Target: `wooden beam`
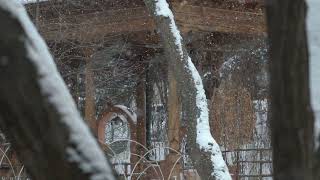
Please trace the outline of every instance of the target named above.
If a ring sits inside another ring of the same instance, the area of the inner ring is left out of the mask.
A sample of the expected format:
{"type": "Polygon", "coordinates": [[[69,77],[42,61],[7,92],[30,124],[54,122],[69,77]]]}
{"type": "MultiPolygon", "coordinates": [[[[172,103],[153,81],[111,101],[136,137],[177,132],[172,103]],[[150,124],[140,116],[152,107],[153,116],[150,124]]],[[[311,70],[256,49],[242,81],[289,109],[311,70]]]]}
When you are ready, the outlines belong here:
{"type": "MultiPolygon", "coordinates": [[[[46,19],[42,19],[40,23],[40,31],[48,41],[49,40],[61,41],[66,40],[75,40],[84,42],[101,40],[105,36],[116,33],[121,33],[143,31],[154,31],[155,27],[154,22],[144,7],[138,7],[127,9],[109,10],[85,14],[73,15],[64,15],[59,18],[46,19]]],[[[236,11],[214,8],[186,5],[182,6],[177,4],[173,4],[174,11],[176,20],[180,29],[184,33],[191,31],[198,32],[215,32],[238,33],[263,35],[266,31],[265,24],[265,19],[263,13],[257,13],[236,11]]]]}

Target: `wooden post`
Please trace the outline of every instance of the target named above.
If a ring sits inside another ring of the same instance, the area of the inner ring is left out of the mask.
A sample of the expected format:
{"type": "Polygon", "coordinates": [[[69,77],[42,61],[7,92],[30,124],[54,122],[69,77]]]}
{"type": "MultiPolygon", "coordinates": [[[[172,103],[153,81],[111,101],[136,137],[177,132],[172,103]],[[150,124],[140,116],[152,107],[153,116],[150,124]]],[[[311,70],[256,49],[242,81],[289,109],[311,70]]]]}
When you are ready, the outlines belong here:
{"type": "Polygon", "coordinates": [[[92,59],[93,49],[91,48],[84,48],[83,50],[85,57],[86,62],[85,73],[85,119],[87,123],[91,129],[94,134],[96,134],[97,130],[96,119],[95,96],[95,90],[93,74],[92,69],[92,59]]]}
{"type": "Polygon", "coordinates": [[[262,176],[263,170],[262,172],[263,165],[262,167],[263,163],[262,159],[263,161],[262,156],[262,150],[260,149],[258,149],[259,153],[259,160],[260,158],[259,167],[259,176],[260,174],[259,179],[262,180],[263,180],[262,176]]]}
{"type": "MultiPolygon", "coordinates": [[[[169,147],[177,151],[180,151],[180,118],[181,106],[178,95],[177,81],[172,72],[172,68],[168,67],[169,90],[168,99],[168,133],[169,147]]],[[[165,161],[161,164],[165,178],[172,179],[176,178],[175,179],[179,180],[180,178],[181,164],[178,162],[175,167],[173,167],[177,160],[178,160],[179,156],[177,153],[170,150],[170,152],[168,156],[165,161]],[[170,176],[171,169],[172,171],[171,175],[170,176]]]]}
{"type": "Polygon", "coordinates": [[[143,145],[146,146],[146,125],[145,127],[146,121],[146,105],[145,86],[145,81],[143,78],[139,84],[136,90],[136,101],[138,110],[137,119],[137,141],[143,145]]]}
{"type": "Polygon", "coordinates": [[[236,152],[236,163],[237,161],[236,170],[236,174],[235,177],[236,175],[236,180],[239,180],[241,178],[240,175],[240,170],[239,155],[239,151],[238,150],[234,151],[236,152]]]}
{"type": "MultiPolygon", "coordinates": [[[[137,117],[136,136],[136,141],[140,143],[145,146],[146,146],[146,103],[145,84],[145,79],[142,79],[140,83],[138,85],[136,91],[136,95],[137,113],[137,117]]],[[[139,145],[137,145],[135,151],[136,153],[140,155],[144,155],[146,150],[139,145]]],[[[140,162],[137,169],[138,172],[143,171],[143,167],[140,162]]]]}
{"type": "MultiPolygon", "coordinates": [[[[168,136],[170,148],[180,151],[180,132],[179,134],[180,126],[180,117],[181,107],[177,91],[177,82],[175,78],[173,76],[171,72],[169,72],[169,86],[168,105],[169,109],[168,111],[169,115],[168,130],[168,136]]],[[[168,167],[172,167],[173,169],[173,166],[179,157],[175,152],[171,152],[168,157],[168,161],[169,165],[168,167]]],[[[181,164],[177,163],[172,172],[171,177],[177,177],[177,179],[180,179],[180,177],[181,164]]]]}

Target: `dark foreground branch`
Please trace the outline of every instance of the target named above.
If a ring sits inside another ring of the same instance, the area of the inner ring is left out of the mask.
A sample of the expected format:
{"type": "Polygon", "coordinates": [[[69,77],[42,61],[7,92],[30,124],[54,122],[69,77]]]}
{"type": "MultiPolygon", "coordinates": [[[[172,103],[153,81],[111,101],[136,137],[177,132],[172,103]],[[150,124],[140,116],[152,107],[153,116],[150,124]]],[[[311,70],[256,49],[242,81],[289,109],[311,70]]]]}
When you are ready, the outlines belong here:
{"type": "Polygon", "coordinates": [[[14,146],[18,154],[21,161],[23,162],[32,178],[36,180],[69,180],[73,179],[80,180],[114,180],[111,169],[104,156],[79,114],[68,90],[60,76],[55,66],[52,58],[44,42],[36,31],[22,6],[13,0],[0,0],[0,85],[0,126],[14,146]]]}
{"type": "Polygon", "coordinates": [[[272,135],[274,180],[308,180],[315,179],[312,177],[313,155],[313,130],[314,124],[313,115],[310,103],[309,82],[309,67],[306,28],[306,4],[305,0],[267,0],[267,14],[269,35],[271,46],[270,72],[271,80],[271,123],[272,135]]]}

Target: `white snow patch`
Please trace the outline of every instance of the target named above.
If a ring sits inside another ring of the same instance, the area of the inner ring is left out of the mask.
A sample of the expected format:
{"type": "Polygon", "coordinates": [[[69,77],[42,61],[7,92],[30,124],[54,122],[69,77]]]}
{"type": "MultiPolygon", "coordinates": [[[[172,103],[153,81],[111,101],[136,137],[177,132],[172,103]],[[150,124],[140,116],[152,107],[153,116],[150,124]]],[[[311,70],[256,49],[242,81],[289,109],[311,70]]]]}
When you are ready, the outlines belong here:
{"type": "Polygon", "coordinates": [[[228,77],[229,79],[230,73],[230,72],[234,70],[235,68],[239,68],[238,63],[239,65],[239,58],[241,58],[237,55],[230,57],[229,59],[222,64],[220,70],[219,68],[219,72],[220,78],[227,78],[226,76],[229,75],[228,77]]]}
{"type": "MultiPolygon", "coordinates": [[[[22,4],[28,4],[33,3],[37,3],[37,0],[16,0],[16,1],[21,3],[22,4]]],[[[39,2],[47,1],[49,0],[39,0],[39,2]]]]}
{"type": "Polygon", "coordinates": [[[168,149],[165,147],[168,147],[167,143],[162,141],[158,142],[154,142],[156,141],[152,142],[152,149],[149,151],[151,151],[149,155],[149,159],[153,161],[161,161],[165,160],[168,153],[168,149]]]}
{"type": "Polygon", "coordinates": [[[188,57],[188,67],[193,77],[197,91],[196,100],[197,106],[200,111],[200,115],[197,120],[197,128],[196,126],[197,134],[197,142],[202,150],[207,152],[211,152],[211,160],[213,164],[214,169],[213,174],[217,179],[226,180],[232,179],[228,171],[228,169],[223,159],[221,151],[219,146],[212,136],[210,131],[208,107],[204,89],[201,78],[196,68],[192,62],[190,57],[188,57]]]}
{"type": "MultiPolygon", "coordinates": [[[[310,70],[311,92],[311,100],[312,106],[315,116],[315,137],[319,138],[320,130],[320,20],[319,22],[320,14],[320,1],[318,0],[308,0],[308,14],[307,19],[308,39],[309,43],[310,63],[310,70]]],[[[319,144],[316,138],[316,147],[319,144]]]]}
{"type": "MultiPolygon", "coordinates": [[[[36,3],[37,3],[37,0],[16,0],[19,2],[23,4],[36,3]]],[[[39,2],[42,2],[47,1],[49,0],[39,0],[39,2]]]]}
{"type": "Polygon", "coordinates": [[[206,72],[203,76],[204,77],[206,77],[213,74],[209,71],[210,72],[206,72]]]}
{"type": "MultiPolygon", "coordinates": [[[[260,99],[258,100],[254,100],[253,103],[256,117],[255,132],[254,134],[252,148],[262,148],[262,149],[271,147],[271,143],[269,130],[268,121],[268,100],[266,99],[260,99]]],[[[251,145],[249,144],[248,144],[249,146],[251,145]]]]}
{"type": "MultiPolygon", "coordinates": [[[[187,62],[187,68],[190,72],[194,81],[197,91],[196,100],[196,104],[199,111],[199,116],[197,120],[197,136],[196,140],[200,148],[205,151],[211,153],[211,158],[212,164],[214,168],[212,174],[214,176],[219,180],[231,180],[231,177],[228,171],[228,169],[223,159],[222,154],[220,148],[212,136],[210,132],[209,119],[208,107],[204,89],[201,78],[196,68],[192,62],[190,57],[188,55],[187,62]]],[[[166,0],[157,0],[156,5],[156,16],[162,16],[167,17],[171,20],[170,27],[171,31],[175,39],[176,48],[180,53],[182,62],[184,59],[184,55],[182,45],[182,38],[174,20],[174,16],[166,0]]]]}
{"type": "Polygon", "coordinates": [[[91,134],[88,128],[84,123],[68,90],[55,65],[52,57],[45,43],[30,20],[23,6],[19,2],[10,0],[0,0],[0,7],[11,13],[13,17],[17,18],[20,22],[25,31],[27,37],[21,37],[21,41],[24,41],[28,54],[28,55],[37,68],[40,87],[43,95],[47,97],[51,103],[58,111],[62,117],[62,121],[70,130],[70,145],[66,150],[66,154],[70,161],[79,164],[79,167],[86,173],[90,173],[91,175],[90,180],[96,180],[113,179],[111,169],[106,160],[102,152],[98,147],[98,145],[91,134]]]}
{"type": "Polygon", "coordinates": [[[175,38],[175,43],[180,53],[181,57],[183,57],[182,42],[182,38],[180,32],[177,27],[174,18],[174,16],[171,10],[170,9],[168,4],[166,0],[157,0],[156,5],[156,12],[158,16],[162,16],[167,17],[171,20],[170,27],[172,33],[175,38]]]}

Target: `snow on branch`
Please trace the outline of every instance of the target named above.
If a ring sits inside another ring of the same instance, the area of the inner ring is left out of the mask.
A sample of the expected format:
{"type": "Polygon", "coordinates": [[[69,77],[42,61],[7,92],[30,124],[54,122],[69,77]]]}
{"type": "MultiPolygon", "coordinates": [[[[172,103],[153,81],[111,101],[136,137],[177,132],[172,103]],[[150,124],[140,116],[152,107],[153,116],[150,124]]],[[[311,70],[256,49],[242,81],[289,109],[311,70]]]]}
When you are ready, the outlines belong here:
{"type": "Polygon", "coordinates": [[[318,141],[320,134],[320,24],[319,20],[320,14],[320,1],[318,0],[308,0],[308,12],[307,21],[308,37],[309,47],[310,59],[310,63],[311,97],[311,101],[313,110],[315,114],[315,134],[316,140],[315,144],[317,149],[319,147],[319,143],[318,141]]]}
{"type": "MultiPolygon", "coordinates": [[[[26,57],[25,61],[31,61],[38,72],[36,72],[38,81],[37,83],[40,88],[41,96],[48,99],[51,108],[52,105],[54,111],[58,113],[58,119],[56,119],[56,123],[64,125],[67,129],[69,138],[67,141],[68,143],[65,150],[65,156],[71,164],[77,164],[80,173],[81,171],[92,180],[110,180],[114,179],[111,169],[103,153],[99,148],[97,143],[82,119],[70,94],[56,67],[52,57],[45,43],[30,20],[23,6],[18,1],[12,0],[0,0],[0,10],[9,13],[13,19],[19,23],[22,27],[23,31],[20,38],[20,42],[25,44],[26,57]]],[[[47,119],[42,119],[44,124],[47,119]]],[[[64,133],[63,129],[61,129],[61,133],[64,133]]],[[[57,142],[47,142],[55,144],[57,142]]]]}
{"type": "Polygon", "coordinates": [[[185,61],[186,68],[192,76],[193,82],[196,89],[196,105],[199,112],[198,113],[196,129],[197,133],[196,141],[202,151],[209,152],[211,155],[211,160],[213,168],[211,175],[217,179],[226,180],[231,180],[231,177],[228,171],[228,169],[223,159],[222,154],[218,145],[212,136],[210,132],[208,107],[204,89],[201,77],[196,68],[192,62],[191,59],[183,48],[181,35],[175,22],[173,13],[172,13],[166,0],[155,0],[155,10],[156,16],[161,16],[169,18],[170,22],[169,26],[175,42],[175,47],[180,55],[181,61],[185,61]]]}
{"type": "MultiPolygon", "coordinates": [[[[23,4],[37,3],[38,2],[38,0],[15,0],[23,4]]],[[[39,3],[40,2],[46,1],[48,0],[39,0],[39,3]]]]}

